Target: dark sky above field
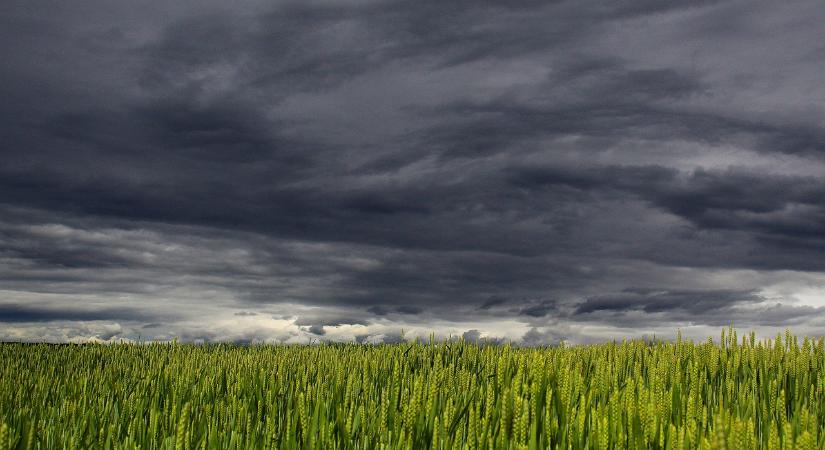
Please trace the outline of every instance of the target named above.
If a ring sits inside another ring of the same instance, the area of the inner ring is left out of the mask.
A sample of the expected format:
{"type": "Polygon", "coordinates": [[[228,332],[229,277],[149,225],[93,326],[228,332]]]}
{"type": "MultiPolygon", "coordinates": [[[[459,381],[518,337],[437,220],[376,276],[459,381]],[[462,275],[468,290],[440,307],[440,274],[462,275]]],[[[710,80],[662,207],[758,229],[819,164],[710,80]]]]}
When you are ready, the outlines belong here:
{"type": "Polygon", "coordinates": [[[825,324],[825,9],[820,1],[559,1],[555,2],[369,1],[226,2],[222,1],[5,1],[0,12],[0,339],[58,341],[148,339],[307,342],[310,338],[380,343],[429,334],[501,339],[528,344],[592,341],[629,336],[716,335],[725,324],[766,334],[786,328],[817,335],[825,324]]]}

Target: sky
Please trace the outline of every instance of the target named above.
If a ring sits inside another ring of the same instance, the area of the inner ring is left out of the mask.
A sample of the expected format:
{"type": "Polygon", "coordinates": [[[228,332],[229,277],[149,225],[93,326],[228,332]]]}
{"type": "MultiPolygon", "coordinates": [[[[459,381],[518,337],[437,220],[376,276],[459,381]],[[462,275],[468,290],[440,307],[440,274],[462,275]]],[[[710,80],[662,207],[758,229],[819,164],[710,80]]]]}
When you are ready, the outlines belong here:
{"type": "Polygon", "coordinates": [[[60,342],[158,340],[294,343],[333,341],[381,343],[436,336],[531,345],[575,344],[638,337],[715,337],[727,325],[769,336],[785,329],[818,336],[825,325],[825,8],[820,1],[432,1],[86,1],[4,0],[0,8],[0,340],[60,342]]]}

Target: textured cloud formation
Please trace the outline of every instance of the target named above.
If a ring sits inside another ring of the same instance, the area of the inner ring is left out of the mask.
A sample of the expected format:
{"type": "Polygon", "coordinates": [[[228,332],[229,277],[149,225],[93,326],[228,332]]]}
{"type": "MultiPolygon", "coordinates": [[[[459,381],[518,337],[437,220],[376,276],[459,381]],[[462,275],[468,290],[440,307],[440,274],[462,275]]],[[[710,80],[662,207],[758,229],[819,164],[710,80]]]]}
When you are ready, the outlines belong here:
{"type": "Polygon", "coordinates": [[[355,1],[245,2],[242,8],[219,2],[157,2],[58,4],[13,0],[0,7],[0,225],[0,339],[56,341],[166,339],[245,342],[393,341],[428,336],[538,345],[652,335],[706,336],[729,324],[769,334],[789,326],[802,333],[816,333],[825,322],[825,162],[824,9],[815,1],[777,3],[636,1],[518,2],[355,1]]]}

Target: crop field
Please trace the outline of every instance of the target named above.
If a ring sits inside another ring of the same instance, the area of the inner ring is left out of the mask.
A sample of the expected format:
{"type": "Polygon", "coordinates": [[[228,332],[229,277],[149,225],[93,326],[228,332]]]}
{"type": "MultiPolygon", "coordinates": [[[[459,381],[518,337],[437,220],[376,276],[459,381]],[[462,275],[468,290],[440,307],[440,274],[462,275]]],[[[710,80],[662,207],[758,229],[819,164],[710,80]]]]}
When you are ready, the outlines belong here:
{"type": "Polygon", "coordinates": [[[382,345],[326,344],[307,346],[255,346],[166,344],[60,345],[7,343],[0,345],[0,449],[62,448],[141,449],[314,449],[351,448],[434,449],[731,448],[822,449],[825,442],[825,346],[821,340],[798,339],[788,333],[760,342],[751,334],[738,339],[734,330],[727,330],[714,342],[658,342],[628,341],[585,346],[531,348],[451,342],[382,345]]]}

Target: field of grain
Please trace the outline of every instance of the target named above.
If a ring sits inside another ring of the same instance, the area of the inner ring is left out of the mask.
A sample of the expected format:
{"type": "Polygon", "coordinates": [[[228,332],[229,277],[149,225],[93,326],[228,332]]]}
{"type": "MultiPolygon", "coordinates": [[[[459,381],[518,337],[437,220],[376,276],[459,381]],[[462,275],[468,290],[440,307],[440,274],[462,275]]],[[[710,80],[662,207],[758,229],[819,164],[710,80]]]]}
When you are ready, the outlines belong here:
{"type": "Polygon", "coordinates": [[[621,342],[575,347],[522,348],[454,342],[377,345],[249,346],[161,344],[76,345],[0,344],[0,448],[198,449],[391,448],[395,449],[686,448],[745,448],[822,449],[825,435],[821,430],[825,416],[825,346],[822,340],[797,339],[788,333],[760,342],[751,334],[738,339],[734,330],[726,330],[716,342],[621,342]]]}

